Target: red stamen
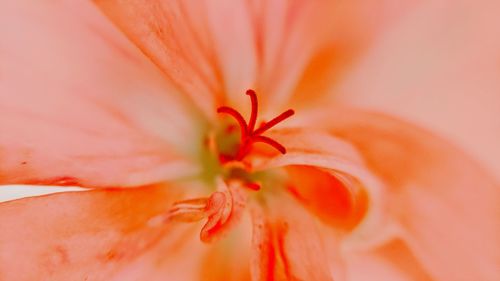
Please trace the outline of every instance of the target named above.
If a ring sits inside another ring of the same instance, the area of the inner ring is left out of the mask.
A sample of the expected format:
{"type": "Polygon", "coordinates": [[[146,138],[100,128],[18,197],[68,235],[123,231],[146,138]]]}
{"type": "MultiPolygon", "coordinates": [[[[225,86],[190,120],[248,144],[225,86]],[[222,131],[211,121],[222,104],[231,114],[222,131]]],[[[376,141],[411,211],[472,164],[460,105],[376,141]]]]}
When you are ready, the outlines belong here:
{"type": "Polygon", "coordinates": [[[282,145],[276,141],[268,137],[262,136],[256,136],[252,138],[253,143],[254,142],[260,142],[265,143],[272,146],[273,147],[283,154],[286,154],[286,148],[282,145]]]}
{"type": "Polygon", "coordinates": [[[294,110],[290,109],[289,109],[273,119],[268,122],[267,122],[256,130],[256,131],[252,133],[255,135],[259,135],[263,133],[273,127],[277,124],[290,117],[293,115],[294,115],[294,110]]]}
{"type": "Polygon", "coordinates": [[[249,96],[250,96],[251,102],[251,114],[248,126],[248,131],[250,135],[254,130],[257,118],[258,110],[258,102],[256,92],[250,89],[245,93],[249,96]]]}
{"type": "Polygon", "coordinates": [[[260,142],[265,143],[273,147],[281,153],[286,154],[286,148],[276,141],[268,137],[262,136],[263,133],[288,118],[294,115],[294,111],[290,109],[282,113],[268,122],[263,122],[258,129],[254,131],[258,113],[258,101],[257,96],[254,90],[249,89],[245,92],[250,98],[252,107],[250,119],[248,124],[240,113],[231,107],[225,106],[220,107],[217,111],[219,113],[225,113],[230,115],[239,123],[241,131],[241,143],[238,151],[234,159],[237,160],[242,160],[249,152],[251,148],[251,144],[255,142],[260,142]]]}
{"type": "Polygon", "coordinates": [[[218,113],[225,113],[230,115],[234,118],[235,118],[238,123],[239,123],[241,131],[241,138],[244,139],[248,136],[247,135],[248,130],[246,122],[243,117],[239,112],[234,109],[230,107],[224,106],[220,107],[217,110],[218,113]]]}

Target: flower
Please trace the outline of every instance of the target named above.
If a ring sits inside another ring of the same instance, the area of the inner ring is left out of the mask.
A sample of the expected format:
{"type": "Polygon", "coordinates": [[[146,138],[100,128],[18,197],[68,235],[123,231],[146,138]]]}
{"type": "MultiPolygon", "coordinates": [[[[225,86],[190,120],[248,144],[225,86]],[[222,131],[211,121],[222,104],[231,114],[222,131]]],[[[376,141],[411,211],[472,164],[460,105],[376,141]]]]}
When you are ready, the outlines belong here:
{"type": "Polygon", "coordinates": [[[497,3],[417,3],[364,6],[350,2],[322,1],[217,1],[211,2],[112,0],[95,2],[56,1],[33,3],[13,1],[0,4],[1,41],[0,96],[0,184],[79,186],[90,190],[26,198],[0,203],[0,280],[406,280],[498,280],[498,180],[492,176],[498,156],[494,140],[500,130],[492,121],[498,114],[498,35],[498,27],[497,3]],[[98,6],[136,45],[131,44],[98,10],[98,6]],[[427,125],[431,132],[415,124],[427,125]]]}

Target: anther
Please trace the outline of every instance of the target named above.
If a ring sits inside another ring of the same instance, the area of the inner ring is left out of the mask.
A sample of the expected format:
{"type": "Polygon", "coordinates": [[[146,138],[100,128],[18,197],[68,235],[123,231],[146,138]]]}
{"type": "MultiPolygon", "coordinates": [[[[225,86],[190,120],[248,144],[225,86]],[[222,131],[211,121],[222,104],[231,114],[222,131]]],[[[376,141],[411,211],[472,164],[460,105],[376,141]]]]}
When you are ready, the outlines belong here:
{"type": "Polygon", "coordinates": [[[258,111],[258,105],[257,96],[254,90],[249,89],[246,92],[247,95],[250,96],[251,102],[251,114],[248,126],[248,131],[253,133],[257,119],[258,111]]]}

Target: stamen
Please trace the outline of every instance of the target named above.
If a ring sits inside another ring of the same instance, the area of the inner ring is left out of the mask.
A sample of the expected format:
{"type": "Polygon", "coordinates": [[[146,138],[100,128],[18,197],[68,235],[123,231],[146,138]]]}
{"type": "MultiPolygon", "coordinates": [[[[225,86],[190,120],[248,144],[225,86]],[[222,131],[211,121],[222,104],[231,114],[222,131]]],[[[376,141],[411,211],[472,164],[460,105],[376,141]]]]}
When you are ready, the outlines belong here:
{"type": "Polygon", "coordinates": [[[225,113],[230,115],[239,123],[241,131],[241,138],[244,139],[246,138],[248,129],[247,126],[246,122],[242,115],[237,111],[234,109],[230,107],[224,106],[220,107],[217,110],[218,113],[225,113]]]}
{"type": "Polygon", "coordinates": [[[169,219],[179,221],[183,221],[187,222],[198,221],[204,217],[205,208],[207,203],[207,198],[195,198],[197,199],[192,199],[176,202],[172,206],[167,215],[169,219]]]}
{"type": "Polygon", "coordinates": [[[265,143],[272,146],[283,154],[286,154],[286,148],[282,145],[276,141],[268,137],[262,136],[256,136],[252,138],[253,142],[260,142],[265,143]]]}
{"type": "MultiPolygon", "coordinates": [[[[155,216],[148,221],[148,226],[153,227],[161,227],[167,223],[178,222],[191,223],[207,219],[200,232],[200,237],[201,241],[209,243],[221,237],[224,233],[232,228],[241,219],[248,197],[244,189],[240,186],[246,183],[235,181],[226,182],[220,178],[216,178],[216,183],[218,191],[213,192],[209,197],[204,197],[185,200],[174,202],[167,212],[155,216]]],[[[249,183],[254,187],[259,184],[249,183]]]]}
{"type": "Polygon", "coordinates": [[[290,109],[289,109],[273,119],[271,121],[267,122],[257,129],[253,134],[258,135],[262,134],[263,133],[273,127],[277,124],[290,117],[293,115],[294,115],[294,110],[290,109]]]}
{"type": "Polygon", "coordinates": [[[237,121],[240,126],[241,132],[241,143],[238,151],[234,157],[235,160],[241,160],[249,153],[252,143],[259,142],[267,144],[271,146],[284,155],[286,152],[286,148],[276,141],[268,137],[262,136],[262,134],[284,120],[294,115],[294,110],[290,109],[282,113],[268,122],[263,122],[258,129],[254,131],[258,113],[258,101],[257,96],[254,90],[250,89],[245,92],[250,98],[252,107],[249,122],[248,124],[239,112],[232,108],[227,106],[220,107],[217,111],[219,113],[225,113],[230,115],[237,121]]]}
{"type": "Polygon", "coordinates": [[[169,211],[163,214],[156,216],[149,220],[148,224],[153,227],[157,227],[169,221],[192,222],[199,221],[205,217],[205,209],[207,204],[208,198],[197,198],[175,202],[173,204],[169,211]]]}

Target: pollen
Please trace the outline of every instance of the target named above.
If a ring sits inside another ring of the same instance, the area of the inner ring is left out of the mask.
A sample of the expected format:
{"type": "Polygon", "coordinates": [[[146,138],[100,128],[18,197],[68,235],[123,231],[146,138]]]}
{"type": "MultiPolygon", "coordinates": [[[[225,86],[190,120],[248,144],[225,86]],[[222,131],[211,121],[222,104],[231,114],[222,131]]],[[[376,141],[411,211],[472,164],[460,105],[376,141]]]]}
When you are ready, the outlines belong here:
{"type": "Polygon", "coordinates": [[[234,108],[227,106],[218,107],[217,112],[227,114],[234,118],[239,125],[240,129],[241,139],[239,147],[234,159],[238,161],[242,160],[250,151],[253,144],[258,142],[267,144],[279,151],[280,153],[285,154],[287,149],[277,141],[263,135],[267,131],[288,118],[295,114],[291,108],[280,114],[268,122],[263,122],[257,129],[255,128],[258,115],[258,101],[257,96],[254,90],[250,89],[245,92],[250,97],[251,103],[251,115],[248,124],[242,115],[234,108]]]}

